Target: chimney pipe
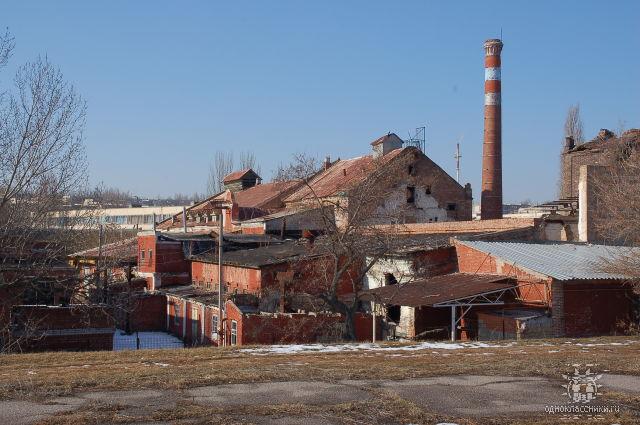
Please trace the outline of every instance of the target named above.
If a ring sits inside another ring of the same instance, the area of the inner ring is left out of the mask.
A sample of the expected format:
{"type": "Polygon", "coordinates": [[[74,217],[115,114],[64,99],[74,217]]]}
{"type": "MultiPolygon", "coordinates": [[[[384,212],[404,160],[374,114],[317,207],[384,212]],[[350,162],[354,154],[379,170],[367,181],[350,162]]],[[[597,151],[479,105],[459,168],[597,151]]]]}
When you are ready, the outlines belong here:
{"type": "Polygon", "coordinates": [[[498,39],[491,39],[484,42],[485,58],[485,90],[484,113],[484,134],[482,168],[481,218],[482,219],[502,219],[502,204],[503,200],[502,191],[501,124],[501,54],[503,43],[498,39]]]}
{"type": "Polygon", "coordinates": [[[566,136],[565,139],[565,151],[568,151],[574,148],[575,146],[575,142],[572,136],[566,136]]]}
{"type": "Polygon", "coordinates": [[[331,166],[331,161],[330,156],[326,156],[323,165],[323,169],[326,170],[331,166]]]}

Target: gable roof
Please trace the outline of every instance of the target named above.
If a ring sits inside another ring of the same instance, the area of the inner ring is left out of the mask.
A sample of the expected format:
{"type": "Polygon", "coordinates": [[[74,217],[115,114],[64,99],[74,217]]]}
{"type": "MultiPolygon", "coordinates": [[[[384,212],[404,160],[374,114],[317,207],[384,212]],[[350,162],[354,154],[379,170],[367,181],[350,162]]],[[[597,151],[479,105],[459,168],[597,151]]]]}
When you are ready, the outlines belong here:
{"type": "Polygon", "coordinates": [[[250,168],[246,168],[248,169],[238,170],[240,171],[235,171],[227,175],[223,178],[223,183],[226,183],[239,180],[248,175],[251,174],[255,175],[256,177],[260,177],[250,168]]]}
{"type": "MultiPolygon", "coordinates": [[[[371,154],[350,159],[336,161],[327,169],[314,176],[309,182],[284,199],[284,203],[299,201],[314,197],[323,198],[333,196],[353,188],[363,181],[374,171],[375,160],[371,154]]],[[[412,147],[406,147],[393,150],[380,158],[380,164],[385,164],[401,155],[401,154],[410,150],[416,150],[412,147]]]]}
{"type": "Polygon", "coordinates": [[[371,142],[371,145],[374,146],[381,144],[390,139],[394,139],[392,140],[398,142],[402,143],[403,141],[394,133],[390,133],[388,134],[383,136],[371,142]]]}
{"type": "Polygon", "coordinates": [[[293,181],[284,181],[280,182],[273,182],[260,184],[244,190],[240,191],[234,193],[234,199],[238,206],[249,208],[259,208],[286,192],[293,189],[297,185],[301,184],[301,182],[293,181]]]}
{"type": "MultiPolygon", "coordinates": [[[[271,202],[295,189],[302,182],[294,181],[283,181],[260,184],[244,190],[233,193],[233,201],[241,208],[247,208],[260,209],[266,206],[271,202]]],[[[228,202],[227,191],[212,196],[186,209],[187,213],[204,213],[216,210],[222,201],[228,202]]],[[[158,224],[157,229],[166,229],[176,227],[182,227],[182,212],[172,216],[178,219],[179,222],[173,223],[171,217],[158,224]]],[[[205,226],[209,223],[195,223],[200,226],[205,226]]],[[[188,225],[192,222],[188,220],[188,225]]]]}
{"type": "Polygon", "coordinates": [[[467,241],[461,240],[459,243],[499,258],[518,267],[551,277],[557,280],[588,279],[610,279],[621,280],[630,278],[622,274],[611,273],[603,270],[603,266],[609,261],[613,261],[617,258],[633,255],[640,255],[640,247],[609,246],[601,245],[565,243],[534,243],[510,242],[467,241]]]}

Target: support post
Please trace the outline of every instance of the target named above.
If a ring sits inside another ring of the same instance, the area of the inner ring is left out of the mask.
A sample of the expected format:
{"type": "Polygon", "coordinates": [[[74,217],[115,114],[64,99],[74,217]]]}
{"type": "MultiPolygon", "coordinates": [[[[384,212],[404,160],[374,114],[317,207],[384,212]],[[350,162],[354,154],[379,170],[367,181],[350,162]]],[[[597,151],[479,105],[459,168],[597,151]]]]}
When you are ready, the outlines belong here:
{"type": "Polygon", "coordinates": [[[455,341],[456,339],[456,308],[455,306],[451,306],[451,341],[455,341]]]}
{"type": "Polygon", "coordinates": [[[224,345],[226,338],[224,338],[222,330],[223,322],[223,313],[222,292],[223,266],[222,262],[223,254],[222,256],[223,246],[223,228],[224,230],[223,222],[224,210],[220,210],[219,223],[218,248],[218,325],[219,329],[218,334],[218,340],[219,338],[218,346],[224,345]]]}
{"type": "Polygon", "coordinates": [[[372,302],[372,342],[375,343],[376,343],[376,319],[375,306],[375,302],[372,302]]]}

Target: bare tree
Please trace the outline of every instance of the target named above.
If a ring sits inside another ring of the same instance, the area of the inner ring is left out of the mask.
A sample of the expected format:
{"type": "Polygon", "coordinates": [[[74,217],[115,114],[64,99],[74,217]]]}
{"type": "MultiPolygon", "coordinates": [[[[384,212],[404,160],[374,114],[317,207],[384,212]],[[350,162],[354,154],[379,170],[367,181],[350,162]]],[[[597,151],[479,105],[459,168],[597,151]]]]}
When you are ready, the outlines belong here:
{"type": "Polygon", "coordinates": [[[210,164],[207,189],[209,196],[223,191],[223,181],[224,177],[233,171],[234,163],[233,153],[229,152],[217,151],[211,164],[210,164]]]}
{"type": "MultiPolygon", "coordinates": [[[[573,141],[574,145],[580,145],[583,141],[583,126],[580,114],[580,107],[578,103],[569,107],[565,120],[564,127],[564,136],[562,140],[561,154],[565,152],[567,147],[567,138],[569,138],[573,141]]],[[[569,177],[565,175],[566,172],[562,155],[560,155],[560,172],[559,179],[557,183],[557,188],[558,196],[562,197],[567,195],[563,192],[564,183],[567,179],[569,177]]]]}
{"type": "Polygon", "coordinates": [[[250,151],[241,151],[239,159],[239,169],[252,169],[256,174],[261,175],[261,169],[257,161],[256,157],[254,153],[250,151]]]}
{"type": "MultiPolygon", "coordinates": [[[[580,114],[580,107],[578,103],[569,107],[565,120],[564,129],[564,137],[571,137],[574,141],[576,145],[583,143],[583,125],[580,114]]],[[[564,145],[564,138],[563,140],[563,147],[564,145]]]]}
{"type": "MultiPolygon", "coordinates": [[[[597,204],[593,206],[596,214],[594,221],[599,235],[607,242],[635,246],[640,246],[640,223],[638,216],[640,209],[640,152],[638,148],[640,144],[640,132],[635,136],[623,137],[611,142],[611,163],[599,171],[594,181],[597,204]]],[[[640,277],[640,268],[634,268],[634,273],[640,277]]]]}
{"type": "MultiPolygon", "coordinates": [[[[359,306],[359,292],[365,275],[378,261],[401,246],[400,225],[382,227],[378,225],[400,223],[405,212],[402,206],[387,207],[387,202],[399,191],[403,190],[400,181],[413,157],[412,152],[408,151],[391,160],[386,157],[373,159],[360,170],[362,178],[353,180],[351,184],[344,184],[344,190],[334,196],[322,196],[317,192],[312,171],[315,167],[308,167],[307,156],[298,156],[293,164],[280,169],[308,176],[302,179],[307,190],[306,200],[294,207],[302,211],[309,210],[314,212],[317,221],[318,237],[310,236],[313,241],[308,246],[308,255],[314,259],[310,265],[308,257],[302,257],[298,272],[313,284],[307,288],[311,295],[316,295],[322,302],[318,309],[327,309],[345,316],[345,339],[355,339],[355,316],[359,306]]],[[[287,179],[286,173],[281,173],[280,178],[287,179]]],[[[299,291],[305,288],[295,288],[299,291]]]]}
{"type": "MultiPolygon", "coordinates": [[[[619,244],[640,247],[640,223],[638,216],[640,209],[640,144],[640,130],[630,130],[614,140],[610,141],[608,147],[611,151],[610,162],[607,166],[598,168],[593,179],[595,193],[590,206],[594,212],[593,220],[598,238],[608,244],[619,244]]],[[[626,276],[636,295],[632,300],[636,307],[630,322],[618,324],[630,333],[640,334],[640,304],[637,297],[640,293],[640,256],[637,250],[630,249],[624,254],[619,254],[610,259],[604,260],[601,267],[604,271],[626,276]]]]}
{"type": "MultiPolygon", "coordinates": [[[[67,253],[75,248],[85,236],[80,226],[92,224],[87,216],[66,216],[52,229],[50,225],[55,213],[63,208],[63,200],[66,195],[86,185],[86,165],[82,135],[85,119],[85,103],[56,67],[45,57],[38,57],[35,61],[27,63],[18,69],[14,78],[14,87],[8,88],[0,98],[0,244],[1,249],[0,268],[0,333],[6,329],[8,309],[15,302],[24,301],[24,296],[30,296],[39,302],[53,299],[66,292],[59,287],[74,284],[74,277],[66,273],[64,267],[67,253]]],[[[14,45],[12,37],[7,32],[0,40],[0,65],[6,64],[14,45]]]]}
{"type": "Polygon", "coordinates": [[[295,180],[307,181],[319,170],[318,159],[306,153],[297,153],[294,154],[291,162],[287,164],[279,164],[277,169],[274,174],[273,181],[280,182],[282,181],[295,180]]]}

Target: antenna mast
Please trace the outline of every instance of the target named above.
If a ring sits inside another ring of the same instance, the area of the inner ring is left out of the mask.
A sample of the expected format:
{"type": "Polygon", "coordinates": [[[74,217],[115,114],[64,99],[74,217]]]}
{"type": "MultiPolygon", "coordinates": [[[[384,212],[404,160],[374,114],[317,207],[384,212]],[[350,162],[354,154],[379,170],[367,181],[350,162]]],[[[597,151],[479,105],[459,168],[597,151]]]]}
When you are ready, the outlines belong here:
{"type": "Polygon", "coordinates": [[[417,127],[415,131],[414,135],[409,134],[409,138],[403,142],[408,146],[413,146],[417,147],[420,151],[424,153],[426,146],[426,126],[421,127],[417,127]]]}
{"type": "Polygon", "coordinates": [[[460,180],[460,158],[462,157],[460,153],[460,142],[456,143],[456,152],[454,156],[454,157],[456,161],[456,180],[459,184],[460,180]]]}

